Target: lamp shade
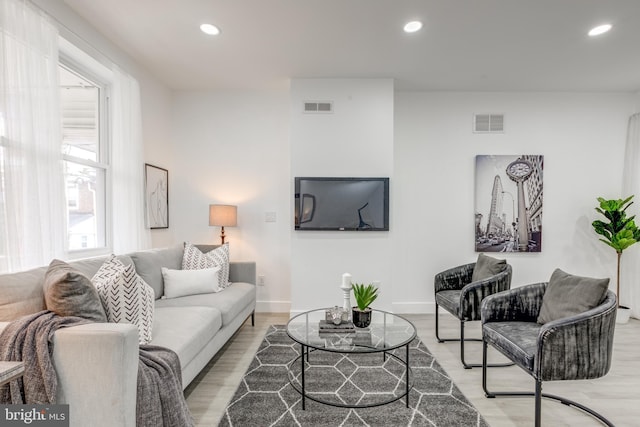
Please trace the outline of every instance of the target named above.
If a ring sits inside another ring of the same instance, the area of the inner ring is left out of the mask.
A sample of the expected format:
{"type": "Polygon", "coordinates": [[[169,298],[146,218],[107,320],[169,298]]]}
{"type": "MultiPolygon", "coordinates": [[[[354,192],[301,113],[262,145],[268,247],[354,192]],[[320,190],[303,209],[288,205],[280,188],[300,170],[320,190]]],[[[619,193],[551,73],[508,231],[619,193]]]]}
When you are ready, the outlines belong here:
{"type": "Polygon", "coordinates": [[[237,206],[231,205],[209,205],[209,226],[237,226],[237,206]]]}

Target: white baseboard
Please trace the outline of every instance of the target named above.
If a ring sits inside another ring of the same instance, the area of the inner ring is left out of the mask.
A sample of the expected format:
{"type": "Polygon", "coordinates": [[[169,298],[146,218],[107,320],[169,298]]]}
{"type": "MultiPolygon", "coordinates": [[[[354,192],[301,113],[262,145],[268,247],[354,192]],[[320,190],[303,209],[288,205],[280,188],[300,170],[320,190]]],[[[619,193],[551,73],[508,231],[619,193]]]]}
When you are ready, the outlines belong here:
{"type": "Polygon", "coordinates": [[[256,312],[271,313],[289,313],[291,306],[291,301],[256,301],[256,312]]]}
{"type": "Polygon", "coordinates": [[[401,314],[435,314],[435,302],[394,302],[392,305],[394,313],[401,314]]]}

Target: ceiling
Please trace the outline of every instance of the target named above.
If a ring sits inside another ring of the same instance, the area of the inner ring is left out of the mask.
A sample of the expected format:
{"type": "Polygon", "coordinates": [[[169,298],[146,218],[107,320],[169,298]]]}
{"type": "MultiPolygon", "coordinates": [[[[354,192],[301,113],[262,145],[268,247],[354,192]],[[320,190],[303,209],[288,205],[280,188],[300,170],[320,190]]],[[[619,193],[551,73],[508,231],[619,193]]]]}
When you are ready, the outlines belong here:
{"type": "Polygon", "coordinates": [[[179,90],[270,88],[285,86],[290,78],[394,78],[396,90],[461,91],[616,91],[635,92],[640,90],[640,0],[298,0],[63,0],[74,10],[171,88],[179,90]],[[590,28],[606,22],[614,25],[608,34],[593,38],[585,35],[590,28]],[[402,31],[404,23],[414,19],[422,20],[425,26],[419,33],[407,34],[402,31]],[[202,34],[198,26],[206,22],[219,26],[221,34],[213,37],[202,34]]]}

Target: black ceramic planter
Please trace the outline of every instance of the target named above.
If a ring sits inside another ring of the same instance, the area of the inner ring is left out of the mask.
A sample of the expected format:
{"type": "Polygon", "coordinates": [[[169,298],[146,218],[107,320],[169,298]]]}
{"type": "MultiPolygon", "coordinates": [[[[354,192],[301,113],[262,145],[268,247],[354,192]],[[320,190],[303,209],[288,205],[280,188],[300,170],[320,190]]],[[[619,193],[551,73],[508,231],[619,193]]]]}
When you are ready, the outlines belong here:
{"type": "Polygon", "coordinates": [[[363,311],[356,307],[353,307],[352,312],[352,317],[353,323],[356,327],[361,328],[365,328],[369,326],[371,322],[372,311],[369,307],[363,311]]]}

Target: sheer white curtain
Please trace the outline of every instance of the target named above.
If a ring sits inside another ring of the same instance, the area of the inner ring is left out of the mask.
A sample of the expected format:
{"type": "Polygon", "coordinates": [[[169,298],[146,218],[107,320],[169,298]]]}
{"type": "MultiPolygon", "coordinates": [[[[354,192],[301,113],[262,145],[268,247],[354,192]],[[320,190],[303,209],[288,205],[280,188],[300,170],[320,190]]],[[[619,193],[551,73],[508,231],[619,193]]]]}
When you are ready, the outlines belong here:
{"type": "Polygon", "coordinates": [[[151,243],[150,231],[146,228],[144,218],[144,165],[141,116],[140,93],[139,85],[134,78],[115,67],[111,106],[113,128],[111,152],[112,188],[113,201],[112,208],[114,248],[114,253],[125,253],[150,247],[151,243]]]}
{"type": "MultiPolygon", "coordinates": [[[[625,154],[625,160],[623,176],[623,196],[634,195],[634,204],[631,212],[639,212],[640,208],[640,113],[636,113],[629,118],[625,154]]],[[[640,319],[640,242],[625,251],[622,256],[620,302],[624,305],[630,306],[633,317],[640,319]]],[[[636,216],[636,223],[640,225],[640,214],[636,216]]]]}
{"type": "Polygon", "coordinates": [[[58,32],[52,21],[43,13],[24,0],[0,0],[0,116],[2,125],[0,143],[0,251],[4,262],[0,262],[0,270],[15,271],[45,264],[55,257],[63,256],[65,251],[66,232],[64,184],[60,142],[60,126],[58,68],[58,32]]]}

